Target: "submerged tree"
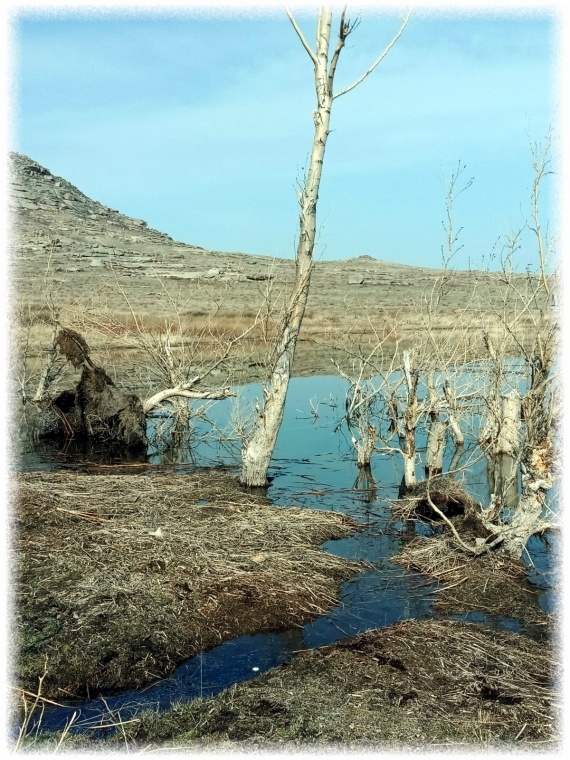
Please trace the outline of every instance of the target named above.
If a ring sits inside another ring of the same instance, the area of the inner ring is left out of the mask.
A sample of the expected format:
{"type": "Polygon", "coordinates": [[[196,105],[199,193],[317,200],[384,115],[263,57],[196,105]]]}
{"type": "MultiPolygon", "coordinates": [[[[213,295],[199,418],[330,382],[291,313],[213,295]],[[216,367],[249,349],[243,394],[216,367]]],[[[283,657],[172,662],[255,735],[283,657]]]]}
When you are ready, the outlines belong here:
{"type": "Polygon", "coordinates": [[[337,367],[348,383],[346,424],[351,431],[361,418],[365,424],[352,439],[360,460],[366,454],[368,463],[373,450],[402,456],[405,488],[412,492],[407,505],[397,505],[398,516],[417,516],[415,501],[448,525],[456,545],[463,551],[476,556],[491,551],[521,558],[531,536],[556,529],[560,522],[549,505],[548,495],[557,475],[556,451],[560,408],[559,373],[557,362],[559,324],[555,285],[557,278],[551,264],[556,244],[540,221],[540,202],[544,179],[550,174],[552,135],[549,131],[545,144],[531,146],[533,171],[530,222],[505,237],[499,271],[471,273],[472,291],[460,310],[449,313],[455,273],[447,267],[457,249],[459,231],[454,227],[453,200],[472,183],[471,179],[460,190],[461,162],[451,178],[446,199],[447,215],[443,273],[417,303],[407,303],[395,320],[393,341],[388,344],[371,331],[359,337],[348,331],[342,345],[334,343],[356,366],[351,375],[337,367]],[[457,528],[437,504],[444,483],[455,500],[458,487],[450,481],[470,465],[458,463],[464,448],[464,429],[472,420],[472,435],[478,443],[477,456],[487,455],[491,496],[489,504],[479,505],[472,499],[465,499],[467,519],[457,528]],[[535,266],[524,274],[516,260],[526,231],[535,244],[535,266]],[[425,481],[416,483],[417,434],[425,434],[425,481]],[[442,480],[444,440],[449,432],[457,447],[446,477],[442,480]],[[349,417],[359,411],[358,421],[349,417]]]}
{"type": "Polygon", "coordinates": [[[470,502],[466,511],[470,528],[475,527],[476,538],[460,535],[453,525],[441,512],[427,493],[427,499],[431,507],[448,525],[459,548],[472,555],[479,555],[491,550],[519,559],[523,556],[530,537],[559,528],[559,519],[548,502],[548,495],[557,475],[558,422],[560,413],[560,396],[557,364],[559,320],[552,303],[556,272],[548,269],[555,251],[555,241],[543,231],[540,221],[540,195],[544,179],[550,173],[552,135],[549,131],[545,144],[531,146],[534,177],[531,201],[531,222],[505,237],[500,270],[488,274],[482,286],[497,293],[486,324],[481,313],[481,352],[477,375],[481,414],[485,422],[478,442],[488,458],[493,491],[489,505],[483,508],[470,502]],[[524,275],[517,270],[516,260],[526,227],[534,235],[536,246],[536,268],[524,275]],[[517,487],[520,473],[520,494],[517,487]]]}
{"type": "Polygon", "coordinates": [[[444,222],[445,241],[442,247],[443,268],[434,281],[417,299],[410,299],[396,315],[391,314],[392,326],[380,334],[369,317],[366,332],[356,335],[349,329],[340,344],[336,339],[333,344],[351,360],[352,374],[346,372],[334,361],[337,371],[348,383],[346,414],[342,421],[348,428],[357,453],[359,466],[369,466],[373,451],[401,457],[403,468],[402,492],[417,485],[416,466],[420,458],[418,440],[419,435],[426,437],[425,477],[430,478],[442,474],[445,441],[449,431],[456,444],[456,452],[449,470],[455,470],[464,447],[464,435],[460,425],[461,404],[472,391],[461,377],[472,350],[471,320],[464,315],[476,300],[476,284],[463,303],[464,312],[461,319],[450,320],[446,299],[456,284],[456,273],[452,266],[454,257],[463,246],[458,243],[462,228],[457,228],[455,220],[455,204],[457,197],[471,186],[473,179],[463,182],[462,175],[466,167],[459,161],[457,167],[446,180],[446,218],[444,222]]]}
{"type": "Polygon", "coordinates": [[[346,9],[341,15],[337,42],[331,58],[329,49],[331,37],[332,13],[331,8],[321,8],[318,15],[316,39],[316,50],[312,49],[290,12],[287,14],[300,40],[313,63],[317,106],[313,113],[314,133],[308,172],[298,200],[301,206],[299,240],[296,255],[296,270],[293,288],[276,343],[270,380],[263,388],[263,406],[259,409],[255,423],[245,442],[242,453],[241,483],[248,486],[264,486],[267,482],[267,473],[281,424],[296,346],[308,299],[316,234],[316,212],[326,144],[328,136],[333,101],[356,87],[377,67],[400,37],[408,21],[410,13],[404,19],[398,32],[382,53],[364,74],[349,86],[335,93],[333,89],[335,75],[339,58],[348,36],[359,23],[358,19],[352,22],[346,18],[346,9]]]}
{"type": "Polygon", "coordinates": [[[555,250],[555,241],[542,230],[540,218],[540,196],[544,180],[551,172],[552,131],[548,132],[544,145],[531,145],[534,176],[531,198],[531,221],[528,226],[535,239],[537,264],[536,271],[525,278],[516,277],[514,261],[525,229],[521,229],[506,237],[501,270],[496,276],[503,294],[503,308],[496,314],[500,327],[495,337],[485,336],[492,379],[487,397],[487,403],[492,421],[487,427],[487,445],[495,448],[499,454],[513,455],[521,470],[521,496],[514,507],[502,494],[496,494],[495,500],[480,520],[493,538],[493,542],[512,555],[521,556],[531,536],[558,527],[559,521],[548,506],[547,492],[552,488],[556,475],[557,431],[560,413],[559,371],[556,366],[558,353],[559,323],[557,312],[551,305],[557,279],[555,271],[549,269],[555,250]]]}

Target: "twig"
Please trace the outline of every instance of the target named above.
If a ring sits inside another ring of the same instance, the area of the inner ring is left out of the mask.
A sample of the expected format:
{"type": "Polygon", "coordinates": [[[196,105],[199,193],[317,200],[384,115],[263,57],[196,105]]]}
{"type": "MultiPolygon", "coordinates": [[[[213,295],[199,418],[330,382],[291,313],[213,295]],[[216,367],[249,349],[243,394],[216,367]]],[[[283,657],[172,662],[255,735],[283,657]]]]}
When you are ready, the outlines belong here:
{"type": "Polygon", "coordinates": [[[389,44],[368,70],[358,79],[354,83],[337,93],[333,94],[333,100],[347,93],[359,85],[379,64],[383,60],[402,34],[407,24],[411,14],[411,8],[407,14],[398,32],[389,44]]]}

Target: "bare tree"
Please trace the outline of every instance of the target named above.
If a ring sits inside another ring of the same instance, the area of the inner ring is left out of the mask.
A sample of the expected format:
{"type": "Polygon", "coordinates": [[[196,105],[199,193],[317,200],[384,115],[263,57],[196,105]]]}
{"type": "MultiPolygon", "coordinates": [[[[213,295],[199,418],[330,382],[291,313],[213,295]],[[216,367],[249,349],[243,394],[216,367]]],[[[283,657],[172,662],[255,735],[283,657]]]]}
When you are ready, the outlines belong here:
{"type": "Polygon", "coordinates": [[[338,429],[345,423],[347,427],[357,454],[357,463],[359,468],[369,468],[372,455],[375,450],[378,431],[374,423],[374,419],[377,413],[377,405],[379,398],[379,390],[371,379],[364,378],[364,373],[367,369],[366,362],[360,362],[357,376],[352,376],[343,371],[339,364],[333,360],[338,373],[350,385],[345,400],[345,414],[337,428],[338,429]]]}
{"type": "Polygon", "coordinates": [[[189,419],[188,400],[218,400],[234,395],[228,387],[213,389],[204,386],[204,382],[223,367],[237,363],[236,354],[238,349],[243,349],[246,337],[261,324],[259,314],[242,330],[220,330],[216,318],[223,302],[223,294],[216,300],[212,299],[209,311],[202,323],[191,325],[184,313],[187,303],[169,290],[161,279],[157,277],[171,311],[170,316],[164,317],[159,327],[148,325],[143,317],[137,313],[124,289],[117,283],[118,288],[128,309],[128,319],[122,320],[113,313],[97,314],[90,318],[90,328],[110,338],[118,331],[124,342],[142,352],[145,358],[145,368],[148,376],[145,385],[159,383],[165,387],[147,397],[142,404],[146,414],[165,402],[171,405],[178,429],[182,430],[188,426],[189,419]]]}
{"type": "Polygon", "coordinates": [[[506,238],[501,271],[496,275],[503,293],[503,308],[495,314],[498,325],[495,336],[485,335],[492,377],[489,391],[486,395],[491,421],[487,424],[485,443],[497,453],[514,457],[520,466],[522,487],[520,497],[514,506],[507,487],[504,494],[495,494],[495,500],[483,514],[481,522],[494,538],[494,542],[510,555],[521,556],[530,537],[557,526],[558,521],[547,506],[547,494],[553,483],[556,467],[556,433],[560,407],[557,360],[559,326],[556,311],[551,308],[556,273],[549,274],[549,262],[554,252],[554,242],[542,229],[540,219],[540,194],[544,178],[550,174],[552,135],[550,130],[543,145],[531,144],[531,150],[534,178],[531,199],[531,223],[529,227],[535,238],[538,270],[524,278],[516,274],[514,262],[524,230],[520,229],[506,238]]]}
{"type": "Polygon", "coordinates": [[[450,319],[446,298],[456,283],[453,259],[461,248],[459,241],[461,229],[456,227],[455,206],[457,197],[471,186],[473,179],[463,182],[462,177],[466,167],[460,160],[457,167],[446,179],[444,242],[442,249],[443,268],[434,281],[433,286],[405,304],[395,317],[391,331],[381,335],[369,324],[367,337],[347,333],[341,343],[333,340],[333,345],[349,357],[356,368],[350,376],[335,362],[338,372],[349,384],[345,417],[358,457],[359,467],[369,463],[373,451],[400,455],[403,462],[405,489],[416,485],[417,443],[418,432],[427,431],[425,474],[428,479],[442,473],[446,432],[451,429],[460,456],[465,437],[458,420],[462,414],[460,405],[469,389],[464,379],[459,379],[471,349],[472,319],[466,316],[477,292],[476,287],[463,304],[462,319],[450,319]]]}
{"type": "Polygon", "coordinates": [[[267,485],[267,473],[281,424],[296,346],[304,315],[309,292],[316,232],[316,212],[326,144],[328,139],[332,105],[334,100],[355,88],[377,67],[400,37],[408,21],[410,13],[404,19],[398,32],[382,53],[364,74],[349,86],[335,93],[332,88],[339,59],[347,38],[359,23],[359,18],[352,22],[346,18],[346,8],[341,15],[338,36],[334,51],[329,59],[332,18],[331,8],[321,8],[318,15],[315,51],[310,46],[292,15],[286,12],[302,44],[313,63],[317,106],[313,113],[314,133],[309,167],[299,199],[301,205],[299,240],[297,249],[295,281],[276,346],[270,381],[263,388],[263,404],[242,451],[242,464],[241,481],[244,485],[256,487],[267,485]]]}

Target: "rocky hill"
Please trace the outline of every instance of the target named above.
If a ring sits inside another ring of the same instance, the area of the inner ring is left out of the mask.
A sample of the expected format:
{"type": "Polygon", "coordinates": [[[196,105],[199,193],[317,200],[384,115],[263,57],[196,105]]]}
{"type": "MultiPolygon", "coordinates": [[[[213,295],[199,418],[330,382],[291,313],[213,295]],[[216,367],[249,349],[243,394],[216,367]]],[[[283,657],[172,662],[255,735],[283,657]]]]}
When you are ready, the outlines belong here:
{"type": "MultiPolygon", "coordinates": [[[[12,240],[16,282],[20,281],[26,290],[44,271],[50,258],[52,267],[73,282],[78,272],[93,279],[97,269],[112,270],[120,275],[146,276],[150,274],[178,279],[209,278],[221,276],[227,280],[240,274],[233,265],[236,254],[216,254],[194,246],[177,243],[168,235],[148,227],[145,221],[126,216],[88,197],[73,185],[22,154],[11,153],[11,172],[10,205],[15,214],[12,240]],[[213,266],[224,261],[223,273],[213,266]]],[[[256,257],[245,257],[237,255],[238,260],[249,263],[256,257]]]]}
{"type": "MultiPolygon", "coordinates": [[[[11,173],[10,204],[14,213],[12,243],[12,277],[17,295],[33,302],[41,297],[47,264],[61,292],[77,300],[91,295],[112,279],[132,287],[137,283],[137,307],[156,307],[156,277],[166,282],[177,280],[204,280],[216,289],[235,290],[230,284],[240,284],[239,292],[244,302],[259,288],[258,282],[272,277],[281,285],[293,278],[293,261],[238,253],[211,251],[174,241],[168,234],[149,228],[145,221],[126,216],[88,197],[76,187],[24,155],[11,152],[11,173]]],[[[433,283],[440,271],[375,260],[370,256],[336,261],[318,261],[315,265],[311,306],[328,310],[337,306],[344,312],[346,297],[350,295],[389,307],[401,306],[403,299],[418,288],[424,289],[433,283]]],[[[231,303],[239,296],[237,292],[228,295],[231,303]]]]}
{"type": "MultiPolygon", "coordinates": [[[[12,295],[27,352],[40,362],[51,342],[52,304],[56,306],[60,323],[84,333],[92,349],[106,353],[106,361],[118,362],[127,380],[132,383],[136,354],[126,334],[141,328],[140,317],[144,317],[143,331],[164,329],[165,320],[189,335],[198,335],[204,350],[250,328],[256,315],[266,313],[269,301],[278,307],[288,296],[295,269],[293,261],[233,252],[212,251],[172,240],[168,234],[149,228],[144,220],[132,218],[86,196],[79,189],[23,154],[12,153],[10,199],[12,226],[10,251],[12,295]]],[[[413,338],[425,318],[413,307],[430,294],[443,271],[409,266],[363,256],[339,261],[315,261],[310,296],[293,370],[297,375],[331,371],[331,345],[340,345],[344,335],[350,346],[357,335],[368,335],[372,341],[387,334],[413,338]]],[[[488,278],[477,289],[476,302],[470,298],[481,272],[456,272],[446,290],[436,329],[446,331],[456,326],[460,315],[476,306],[478,310],[497,301],[498,285],[488,278]]],[[[261,325],[250,338],[262,358],[268,352],[261,325]]],[[[475,309],[464,320],[475,330],[475,309]]],[[[257,357],[248,367],[257,367],[257,357]]]]}

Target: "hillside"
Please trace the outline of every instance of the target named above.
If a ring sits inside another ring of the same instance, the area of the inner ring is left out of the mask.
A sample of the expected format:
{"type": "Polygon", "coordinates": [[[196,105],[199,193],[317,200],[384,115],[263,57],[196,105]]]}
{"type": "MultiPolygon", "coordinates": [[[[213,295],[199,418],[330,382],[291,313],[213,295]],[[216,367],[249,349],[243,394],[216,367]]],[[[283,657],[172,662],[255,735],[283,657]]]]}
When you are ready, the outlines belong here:
{"type": "MultiPolygon", "coordinates": [[[[10,252],[13,305],[21,326],[26,327],[26,351],[39,362],[51,344],[51,321],[55,310],[61,323],[83,332],[91,348],[99,352],[100,361],[117,361],[118,373],[133,373],[138,351],[132,340],[132,327],[144,319],[144,330],[164,330],[165,323],[175,321],[177,330],[192,333],[195,349],[198,344],[206,351],[248,328],[260,310],[266,312],[268,303],[277,308],[267,323],[269,331],[275,327],[280,305],[287,299],[294,273],[294,261],[236,252],[212,251],[175,241],[165,233],[148,227],[144,220],[132,218],[86,196],[81,190],[24,155],[10,153],[12,229],[10,252]]],[[[424,318],[413,309],[441,278],[442,270],[396,264],[366,256],[351,259],[349,250],[344,261],[315,261],[309,300],[295,362],[294,373],[331,372],[330,344],[340,342],[344,334],[385,334],[397,323],[399,336],[414,335],[424,318]]],[[[447,330],[457,324],[458,315],[470,311],[469,324],[480,335],[475,314],[495,300],[497,284],[487,279],[473,299],[474,288],[481,272],[454,272],[451,286],[446,288],[437,330],[447,330]]],[[[258,355],[247,366],[254,367],[268,355],[262,326],[248,337],[258,355]]],[[[257,376],[254,368],[247,377],[257,376]]]]}
{"type": "MultiPolygon", "coordinates": [[[[89,198],[73,185],[22,154],[11,153],[11,171],[10,205],[15,213],[12,242],[13,280],[18,295],[34,300],[41,297],[44,276],[49,258],[57,282],[76,299],[86,292],[90,295],[111,278],[137,280],[140,292],[136,300],[139,309],[155,304],[156,276],[166,281],[203,279],[216,286],[239,283],[243,299],[248,302],[250,294],[258,290],[256,283],[272,275],[280,285],[293,277],[293,261],[233,252],[210,251],[175,241],[165,233],[149,228],[144,220],[132,218],[89,198]]],[[[414,267],[374,259],[370,257],[350,258],[340,261],[316,261],[310,306],[328,310],[352,295],[382,303],[386,308],[400,306],[409,289],[429,287],[441,271],[414,267]]],[[[460,279],[470,279],[465,272],[460,279]]]]}

